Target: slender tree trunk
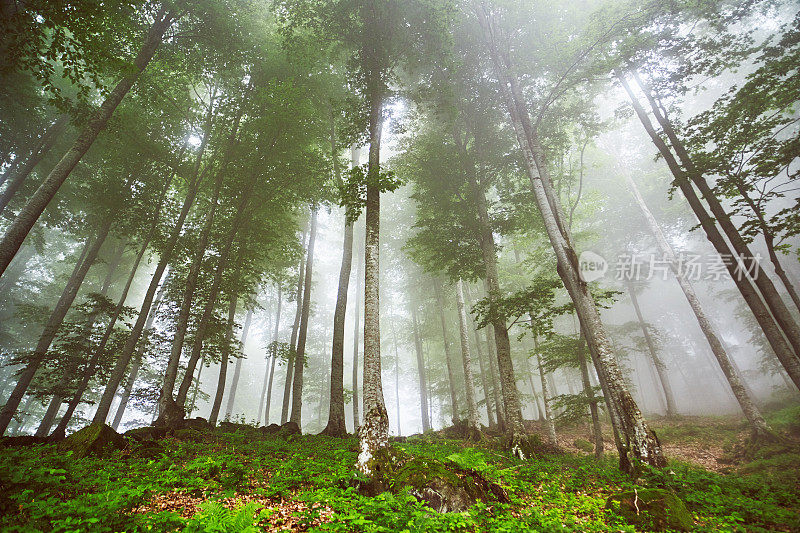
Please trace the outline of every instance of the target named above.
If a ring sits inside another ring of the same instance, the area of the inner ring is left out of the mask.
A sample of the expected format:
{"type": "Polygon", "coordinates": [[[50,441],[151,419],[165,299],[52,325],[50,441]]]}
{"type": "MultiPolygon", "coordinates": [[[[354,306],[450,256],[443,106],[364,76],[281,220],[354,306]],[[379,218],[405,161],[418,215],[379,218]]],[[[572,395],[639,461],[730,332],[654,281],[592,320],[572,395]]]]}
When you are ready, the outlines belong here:
{"type": "MultiPolygon", "coordinates": [[[[162,208],[168,191],[176,172],[172,172],[163,188],[147,235],[139,250],[116,306],[110,317],[99,343],[87,363],[81,380],[68,404],[67,410],[53,433],[53,438],[58,439],[65,435],[67,425],[71,419],[97,369],[98,362],[105,356],[107,343],[110,339],[116,324],[123,310],[126,299],[140,264],[157,230],[162,208]]],[[[163,286],[156,298],[156,308],[163,295],[163,286]]],[[[121,418],[120,408],[124,412],[125,407],[121,402],[117,415],[121,418]]],[[[149,317],[146,328],[151,327],[152,321],[149,317]]],[[[115,416],[116,424],[114,428],[118,427],[119,421],[115,416]]],[[[130,394],[130,390],[125,399],[126,404],[130,394]]],[[[183,149],[182,149],[178,158],[182,157],[183,149]]]]}
{"type": "Polygon", "coordinates": [[[530,184],[557,260],[557,270],[574,304],[582,325],[587,333],[587,341],[597,369],[604,374],[605,381],[613,402],[618,408],[622,432],[625,438],[625,446],[620,449],[620,465],[626,472],[634,469],[629,452],[636,459],[652,466],[664,466],[666,462],[656,435],[650,428],[626,386],[607,337],[597,307],[586,283],[579,276],[577,256],[572,246],[569,232],[560,221],[564,219],[561,207],[552,190],[552,183],[544,157],[544,151],[532,126],[525,101],[515,76],[509,75],[512,71],[509,55],[501,55],[496,39],[498,29],[486,5],[482,4],[477,9],[480,24],[483,30],[510,118],[515,131],[530,184]]]}
{"type": "MultiPolygon", "coordinates": [[[[33,226],[65,180],[91,146],[112,115],[119,104],[151,60],[165,33],[175,20],[173,14],[168,12],[162,7],[156,16],[143,45],[133,63],[133,69],[119,81],[90,119],[71,147],[51,171],[8,228],[0,241],[0,277],[4,272],[33,226]]],[[[4,430],[7,423],[0,423],[4,430]]]]}
{"type": "MultiPolygon", "coordinates": [[[[525,432],[522,421],[522,414],[511,356],[510,342],[505,322],[497,316],[492,322],[498,368],[504,406],[502,418],[498,412],[498,422],[512,438],[513,446],[524,437],[525,432]]],[[[473,197],[476,203],[478,222],[480,230],[480,242],[486,276],[485,280],[487,297],[492,301],[496,301],[500,294],[499,276],[497,270],[497,254],[490,222],[484,187],[479,182],[474,165],[468,162],[465,144],[457,134],[453,136],[461,152],[473,197]]]]}
{"type": "Polygon", "coordinates": [[[467,320],[463,292],[463,282],[459,279],[456,286],[457,303],[459,318],[459,323],[462,357],[464,372],[465,388],[468,411],[468,420],[469,426],[477,431],[480,431],[477,408],[475,397],[470,348],[469,343],[467,320]]]}
{"type": "Polygon", "coordinates": [[[447,332],[445,312],[442,283],[438,279],[434,279],[434,286],[442,331],[445,356],[448,378],[448,382],[450,394],[450,405],[452,412],[451,420],[454,426],[458,424],[460,411],[457,398],[455,378],[453,370],[451,350],[447,332]]]}
{"type": "Polygon", "coordinates": [[[280,324],[282,301],[282,289],[280,283],[278,283],[277,296],[277,308],[272,341],[271,346],[271,361],[267,369],[268,375],[268,380],[266,374],[260,402],[259,413],[257,420],[261,420],[261,406],[264,406],[265,413],[264,420],[265,426],[269,424],[271,401],[275,367],[277,357],[278,337],[280,324]],[[266,395],[266,405],[265,402],[265,393],[266,395]]]}
{"type": "Polygon", "coordinates": [[[366,188],[365,231],[364,331],[363,401],[364,413],[363,422],[359,428],[360,451],[357,462],[357,468],[365,475],[371,475],[370,460],[377,450],[388,446],[388,436],[389,422],[383,394],[381,378],[379,277],[380,183],[380,147],[382,128],[383,96],[386,90],[382,85],[381,72],[371,71],[367,73],[367,92],[370,103],[369,118],[369,138],[370,142],[366,188]]]}
{"type": "Polygon", "coordinates": [[[654,217],[645,203],[635,183],[628,174],[624,173],[625,178],[629,189],[633,195],[660,250],[669,264],[694,313],[696,318],[729,385],[741,408],[751,425],[754,435],[758,437],[768,437],[771,433],[764,419],[755,405],[754,400],[748,393],[732,366],[729,358],[710,321],[707,317],[691,284],[685,277],[678,266],[677,260],[672,249],[654,217]]]}
{"type": "Polygon", "coordinates": [[[243,351],[242,357],[237,357],[236,363],[234,369],[234,373],[230,387],[230,390],[225,412],[225,419],[229,421],[232,414],[239,381],[240,380],[242,361],[245,356],[245,345],[251,324],[253,311],[249,308],[245,321],[241,337],[241,340],[243,351]]]}
{"type": "MultiPolygon", "coordinates": [[[[345,417],[343,376],[344,370],[344,343],[347,300],[352,263],[354,231],[353,222],[345,219],[343,248],[337,297],[334,315],[332,344],[329,411],[327,424],[322,434],[339,437],[347,434],[345,417]]],[[[331,147],[334,164],[334,172],[337,182],[342,183],[341,174],[338,163],[338,151],[336,147],[336,140],[335,131],[331,131],[331,147]]]]}
{"type": "Polygon", "coordinates": [[[537,336],[534,336],[534,350],[536,354],[537,364],[541,382],[543,402],[546,425],[548,432],[548,439],[551,445],[557,446],[557,441],[554,416],[552,412],[550,403],[551,399],[548,382],[543,367],[541,357],[539,350],[538,340],[537,336]]]}
{"type": "Polygon", "coordinates": [[[314,249],[317,229],[317,208],[313,208],[311,218],[305,274],[301,319],[298,333],[296,357],[293,380],[291,421],[297,423],[298,427],[302,427],[302,401],[303,379],[305,363],[305,354],[309,317],[312,282],[314,249]]]}
{"type": "Polygon", "coordinates": [[[358,434],[358,429],[360,421],[360,398],[358,390],[359,348],[359,340],[361,332],[360,327],[360,311],[363,298],[362,292],[364,256],[364,240],[362,237],[359,242],[358,253],[356,261],[357,266],[356,279],[356,286],[354,308],[353,354],[352,379],[352,384],[353,398],[352,402],[354,433],[358,434]]]}
{"type": "MultiPolygon", "coordinates": [[[[708,239],[721,257],[734,257],[732,251],[720,233],[714,220],[709,215],[694,190],[685,173],[666,144],[656,131],[646,112],[631,89],[624,76],[617,72],[617,77],[629,97],[635,112],[641,123],[667,164],[685,198],[695,214],[708,239]]],[[[748,277],[737,271],[737,265],[730,261],[725,264],[733,280],[760,326],[775,354],[796,386],[800,389],[800,359],[784,337],[783,333],[748,277]]]]}
{"type": "MultiPolygon", "coordinates": [[[[159,409],[163,409],[165,402],[172,401],[172,392],[175,386],[181,356],[183,352],[185,338],[188,328],[192,306],[205,254],[208,247],[210,235],[213,228],[225,171],[222,167],[217,173],[211,200],[192,260],[186,280],[183,287],[183,297],[176,321],[175,330],[170,353],[159,397],[159,409]]],[[[213,125],[215,90],[210,95],[209,107],[205,120],[205,141],[210,137],[213,125]]],[[[226,163],[229,156],[235,137],[241,111],[226,149],[226,163]]],[[[195,161],[195,173],[199,172],[200,158],[195,161]]]]}
{"type": "Polygon", "coordinates": [[[416,307],[412,305],[412,322],[415,347],[419,379],[420,403],[422,426],[423,433],[431,430],[429,411],[428,407],[427,380],[422,344],[420,338],[416,307]]]}
{"type": "MultiPolygon", "coordinates": [[[[492,399],[488,385],[487,373],[485,368],[485,364],[483,352],[481,345],[481,341],[478,329],[476,330],[474,320],[470,319],[470,323],[473,330],[476,350],[479,364],[481,381],[484,394],[484,398],[486,405],[487,416],[488,424],[490,428],[496,425],[493,412],[492,399]]],[[[466,298],[467,304],[471,306],[472,298],[469,284],[465,284],[464,287],[466,291],[466,298]]]]}
{"type": "Polygon", "coordinates": [[[47,130],[34,150],[22,165],[16,168],[5,177],[3,181],[9,180],[8,185],[0,196],[0,215],[24,183],[33,170],[49,152],[55,143],[65,130],[69,120],[68,115],[60,115],[52,125],[47,130]]]}
{"type": "MultiPolygon", "coordinates": [[[[56,387],[56,392],[53,396],[35,434],[38,437],[45,437],[49,434],[56,417],[60,409],[64,399],[60,391],[67,389],[78,371],[80,366],[80,361],[74,358],[67,366],[65,371],[56,387]]],[[[105,297],[107,294],[116,271],[121,261],[125,246],[118,244],[112,254],[111,260],[108,264],[106,276],[100,288],[99,294],[105,297]]],[[[82,337],[87,342],[92,332],[97,317],[97,313],[91,313],[88,318],[86,323],[83,328],[82,337]]]]}
{"type": "Polygon", "coordinates": [[[194,389],[193,389],[191,402],[187,408],[187,416],[191,416],[191,413],[196,409],[197,405],[197,397],[199,393],[200,387],[203,368],[206,366],[206,359],[204,354],[201,358],[198,371],[194,381],[194,389]]]}
{"type": "MultiPolygon", "coordinates": [[[[233,332],[237,301],[236,292],[230,298],[226,338],[226,341],[222,351],[218,381],[215,395],[210,415],[208,420],[212,426],[216,426],[226,385],[228,361],[230,357],[230,348],[234,337],[233,332]]],[[[235,291],[238,284],[238,273],[241,263],[237,267],[236,283],[232,284],[232,290],[235,291]]]]}
{"type": "Polygon", "coordinates": [[[108,216],[98,230],[93,240],[87,241],[81,256],[72,273],[59,299],[50,315],[34,351],[31,355],[25,368],[22,372],[14,389],[0,412],[0,435],[4,434],[26,392],[42,362],[46,359],[48,351],[65,317],[76,297],[79,289],[90,268],[95,261],[102,246],[110,230],[112,219],[108,216]]]}
{"type": "Polygon", "coordinates": [[[290,338],[290,352],[285,379],[281,418],[281,424],[285,424],[289,419],[289,411],[293,380],[294,369],[297,351],[296,345],[302,310],[305,274],[305,267],[306,231],[304,228],[302,240],[302,245],[303,253],[300,260],[298,271],[298,282],[296,294],[296,311],[290,338]]]}
{"type": "MultiPolygon", "coordinates": [[[[160,254],[158,262],[143,300],[137,319],[125,344],[114,366],[94,417],[94,423],[104,423],[107,417],[117,390],[123,378],[140,338],[149,314],[152,303],[168,263],[172,259],[172,255],[186,219],[198,192],[203,175],[195,172],[190,184],[180,212],[169,238],[160,254]]],[[[195,169],[198,170],[200,161],[207,143],[208,131],[198,153],[195,169]]]]}
{"type": "Polygon", "coordinates": [[[651,360],[656,369],[657,374],[664,393],[664,397],[666,402],[666,417],[672,417],[676,415],[677,411],[671,385],[666,367],[658,355],[653,341],[646,323],[643,317],[634,288],[632,283],[628,282],[627,287],[642,333],[646,342],[651,360]]]}
{"type": "Polygon", "coordinates": [[[598,460],[603,457],[604,445],[599,415],[598,403],[600,400],[594,396],[593,388],[591,382],[585,348],[586,345],[585,338],[582,331],[580,331],[579,346],[578,356],[583,388],[588,401],[592,422],[592,428],[595,452],[595,456],[598,460]]]}
{"type": "MultiPolygon", "coordinates": [[[[761,271],[759,263],[755,259],[746,242],[704,177],[697,169],[688,152],[678,137],[664,109],[647,84],[643,83],[634,70],[633,77],[641,88],[652,109],[653,114],[666,135],[687,172],[686,174],[699,189],[717,222],[729,240],[739,260],[743,262],[752,268],[751,276],[772,314],[786,336],[796,355],[800,357],[800,326],[789,311],[768,275],[761,271]],[[747,264],[748,259],[752,265],[747,264]]],[[[741,276],[743,272],[739,271],[736,276],[741,276]]]]}
{"type": "Polygon", "coordinates": [[[496,342],[494,339],[494,328],[491,324],[484,328],[487,353],[488,367],[492,385],[493,402],[495,407],[495,412],[498,428],[503,432],[505,427],[503,404],[500,385],[498,376],[499,372],[497,368],[496,342]]]}

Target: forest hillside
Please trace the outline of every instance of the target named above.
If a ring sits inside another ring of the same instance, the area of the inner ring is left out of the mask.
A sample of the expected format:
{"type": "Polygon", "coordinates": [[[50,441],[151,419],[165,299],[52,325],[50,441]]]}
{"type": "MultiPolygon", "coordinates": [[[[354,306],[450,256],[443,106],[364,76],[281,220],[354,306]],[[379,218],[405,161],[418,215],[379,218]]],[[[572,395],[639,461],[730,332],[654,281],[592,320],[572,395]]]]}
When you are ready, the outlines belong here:
{"type": "Polygon", "coordinates": [[[11,531],[800,531],[800,5],[789,0],[0,0],[0,529],[11,531]]]}

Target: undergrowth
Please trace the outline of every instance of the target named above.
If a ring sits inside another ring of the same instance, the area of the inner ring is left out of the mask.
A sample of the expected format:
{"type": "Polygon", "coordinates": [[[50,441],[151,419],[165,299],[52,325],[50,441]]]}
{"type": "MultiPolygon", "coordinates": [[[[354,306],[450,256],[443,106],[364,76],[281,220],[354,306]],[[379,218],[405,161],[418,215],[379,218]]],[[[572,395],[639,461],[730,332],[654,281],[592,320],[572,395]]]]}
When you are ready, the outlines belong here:
{"type": "MultiPolygon", "coordinates": [[[[144,453],[136,447],[107,455],[77,460],[70,454],[58,453],[54,446],[0,449],[0,530],[12,532],[52,531],[57,532],[155,531],[252,532],[283,526],[299,530],[339,532],[430,531],[556,532],[635,531],[624,519],[605,508],[606,499],[615,492],[633,488],[611,457],[599,462],[588,456],[543,454],[523,463],[487,441],[478,447],[462,441],[426,436],[395,445],[411,455],[452,462],[477,471],[506,488],[512,503],[490,504],[479,502],[466,513],[436,514],[406,491],[371,498],[359,494],[357,488],[362,480],[353,468],[357,453],[357,440],[315,436],[267,437],[254,432],[234,433],[213,432],[190,440],[165,439],[158,453],[144,453]]],[[[664,470],[646,471],[639,484],[671,490],[685,502],[700,531],[800,531],[799,452],[786,446],[740,467],[737,474],[716,474],[688,464],[673,462],[664,470]]],[[[772,425],[789,428],[798,421],[800,410],[794,408],[773,414],[772,425]]]]}

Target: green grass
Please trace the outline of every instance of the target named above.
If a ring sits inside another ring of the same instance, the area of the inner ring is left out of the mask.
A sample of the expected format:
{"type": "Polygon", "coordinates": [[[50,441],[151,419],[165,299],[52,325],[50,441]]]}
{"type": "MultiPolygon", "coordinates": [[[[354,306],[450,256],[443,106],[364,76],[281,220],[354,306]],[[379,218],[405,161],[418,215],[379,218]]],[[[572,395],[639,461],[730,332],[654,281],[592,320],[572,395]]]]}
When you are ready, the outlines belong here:
{"type": "MultiPolygon", "coordinates": [[[[631,525],[604,508],[610,494],[633,487],[611,457],[600,463],[585,455],[543,455],[522,463],[489,441],[480,447],[470,447],[464,442],[427,437],[396,445],[412,455],[447,460],[481,471],[485,477],[507,487],[511,504],[477,504],[466,513],[435,514],[405,491],[371,498],[359,495],[356,488],[360,478],[353,468],[357,452],[356,440],[313,436],[291,437],[263,437],[255,433],[208,433],[198,442],[164,439],[162,452],[144,459],[137,448],[79,460],[48,445],[34,448],[0,449],[0,531],[100,532],[105,531],[259,531],[264,526],[296,522],[312,531],[492,531],[503,532],[526,531],[556,532],[636,531],[631,525]],[[156,507],[157,502],[171,502],[166,511],[156,507]],[[181,512],[182,502],[191,510],[181,512]]],[[[668,469],[646,473],[641,483],[674,491],[686,504],[701,531],[800,531],[800,492],[797,485],[798,454],[784,450],[745,466],[746,474],[719,475],[687,464],[672,463],[668,469]],[[788,469],[794,482],[773,475],[772,468],[788,469]]],[[[790,422],[793,414],[777,413],[790,422]]]]}

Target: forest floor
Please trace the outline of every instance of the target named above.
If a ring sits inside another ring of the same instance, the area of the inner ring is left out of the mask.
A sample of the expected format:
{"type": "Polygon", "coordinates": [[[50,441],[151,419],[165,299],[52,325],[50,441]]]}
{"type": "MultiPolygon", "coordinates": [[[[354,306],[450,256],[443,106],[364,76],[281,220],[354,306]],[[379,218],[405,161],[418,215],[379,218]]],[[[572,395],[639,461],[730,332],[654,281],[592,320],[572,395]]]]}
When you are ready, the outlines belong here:
{"type": "Polygon", "coordinates": [[[613,493],[646,487],[670,490],[686,504],[697,531],[800,531],[800,405],[770,411],[769,422],[785,439],[753,451],[740,444],[747,431],[736,418],[686,418],[654,422],[671,462],[667,469],[645,472],[636,485],[618,470],[612,448],[601,462],[575,447],[575,441],[587,436],[586,427],[560,428],[564,453],[541,452],[529,461],[519,461],[501,449],[498,439],[489,438],[478,444],[431,434],[392,444],[413,456],[453,462],[470,468],[506,488],[510,503],[479,502],[463,513],[435,513],[404,490],[373,497],[361,495],[356,488],[362,480],[353,468],[357,453],[357,440],[312,436],[265,436],[253,428],[233,432],[184,430],[155,444],[139,444],[98,457],[76,458],[49,445],[0,448],[0,531],[202,531],[206,532],[309,531],[407,532],[426,531],[581,531],[640,531],[605,502],[613,493]]]}

